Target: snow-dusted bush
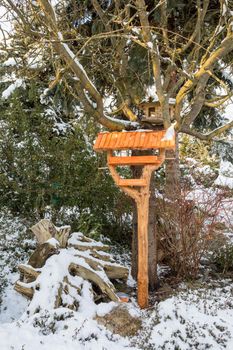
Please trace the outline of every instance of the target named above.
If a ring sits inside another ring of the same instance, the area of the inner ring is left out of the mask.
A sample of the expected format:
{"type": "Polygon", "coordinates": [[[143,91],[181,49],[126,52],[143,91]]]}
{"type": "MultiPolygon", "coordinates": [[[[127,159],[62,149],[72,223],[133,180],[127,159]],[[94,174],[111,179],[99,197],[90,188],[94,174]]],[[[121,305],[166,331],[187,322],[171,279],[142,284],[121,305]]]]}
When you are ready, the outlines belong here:
{"type": "Polygon", "coordinates": [[[215,181],[215,185],[226,187],[233,190],[233,165],[231,162],[227,161],[221,160],[220,165],[219,174],[216,180],[215,181]]]}
{"type": "Polygon", "coordinates": [[[0,314],[1,312],[1,305],[4,298],[5,292],[9,285],[10,290],[13,288],[11,284],[13,280],[17,278],[17,265],[24,262],[28,257],[32,251],[35,247],[35,243],[27,229],[25,220],[20,219],[14,216],[7,211],[1,211],[0,214],[0,314]]]}
{"type": "Polygon", "coordinates": [[[227,272],[232,272],[233,270],[233,244],[230,242],[225,243],[223,246],[213,250],[213,253],[211,257],[211,260],[220,272],[226,273],[227,272]]]}
{"type": "Polygon", "coordinates": [[[158,224],[159,243],[165,253],[165,260],[172,270],[174,274],[182,278],[195,278],[198,276],[201,259],[205,257],[211,246],[211,243],[215,238],[218,233],[217,227],[220,220],[220,214],[225,196],[225,193],[217,191],[218,192],[209,191],[202,188],[198,191],[188,192],[183,191],[174,202],[163,199],[157,200],[157,212],[159,213],[158,224]]]}

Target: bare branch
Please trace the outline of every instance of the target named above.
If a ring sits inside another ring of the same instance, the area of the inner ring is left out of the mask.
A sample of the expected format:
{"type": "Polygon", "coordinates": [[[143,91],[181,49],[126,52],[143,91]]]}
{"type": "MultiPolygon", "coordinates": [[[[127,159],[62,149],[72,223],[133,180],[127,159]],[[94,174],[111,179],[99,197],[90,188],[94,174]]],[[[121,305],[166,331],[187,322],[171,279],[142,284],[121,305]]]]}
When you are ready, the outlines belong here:
{"type": "Polygon", "coordinates": [[[199,32],[200,32],[202,23],[203,23],[205,17],[209,4],[209,0],[204,0],[203,4],[203,8],[201,8],[201,1],[199,0],[197,0],[197,19],[194,31],[193,32],[186,44],[181,47],[182,48],[177,49],[176,53],[179,54],[180,54],[187,50],[194,42],[194,41],[199,42],[199,40],[196,40],[199,32]]]}
{"type": "Polygon", "coordinates": [[[203,94],[204,90],[209,78],[212,71],[216,63],[230,52],[233,50],[233,34],[231,33],[227,35],[227,36],[216,50],[212,52],[210,56],[194,75],[194,79],[192,81],[191,79],[187,80],[178,93],[176,97],[176,101],[175,114],[180,115],[181,110],[183,102],[185,98],[189,93],[192,90],[197,86],[197,92],[196,97],[194,101],[194,110],[184,117],[183,124],[188,125],[193,122],[200,111],[203,104],[205,100],[201,94],[203,94]]]}
{"type": "Polygon", "coordinates": [[[156,88],[156,92],[158,96],[161,107],[164,120],[164,124],[166,128],[170,125],[170,120],[168,100],[165,96],[163,89],[162,82],[161,65],[158,45],[159,44],[155,43],[152,37],[150,25],[146,9],[146,5],[144,0],[136,0],[136,4],[139,17],[141,25],[143,38],[144,42],[148,48],[151,57],[153,73],[156,88]]]}
{"type": "Polygon", "coordinates": [[[209,141],[214,139],[214,137],[218,136],[223,133],[233,128],[233,121],[230,122],[218,128],[217,128],[209,133],[205,134],[203,134],[193,129],[191,129],[188,127],[183,126],[180,131],[180,132],[185,133],[198,138],[198,139],[203,140],[209,141]]]}
{"type": "Polygon", "coordinates": [[[228,95],[222,96],[218,96],[215,98],[209,100],[205,100],[204,105],[209,107],[216,108],[217,108],[221,106],[233,96],[233,92],[232,92],[228,95]]]}
{"type": "Polygon", "coordinates": [[[56,15],[53,8],[48,0],[37,0],[41,8],[46,15],[44,20],[48,27],[50,31],[51,36],[56,40],[52,43],[55,50],[66,63],[68,67],[72,70],[79,79],[78,88],[80,98],[85,107],[89,113],[93,115],[94,118],[103,125],[110,129],[119,130],[125,129],[126,125],[123,121],[121,122],[120,120],[116,121],[105,116],[103,109],[103,102],[102,97],[88,76],[85,70],[79,61],[76,56],[68,46],[67,44],[63,43],[63,37],[61,33],[58,29],[56,15]],[[93,100],[93,103],[87,96],[86,92],[88,92],[93,100]]]}

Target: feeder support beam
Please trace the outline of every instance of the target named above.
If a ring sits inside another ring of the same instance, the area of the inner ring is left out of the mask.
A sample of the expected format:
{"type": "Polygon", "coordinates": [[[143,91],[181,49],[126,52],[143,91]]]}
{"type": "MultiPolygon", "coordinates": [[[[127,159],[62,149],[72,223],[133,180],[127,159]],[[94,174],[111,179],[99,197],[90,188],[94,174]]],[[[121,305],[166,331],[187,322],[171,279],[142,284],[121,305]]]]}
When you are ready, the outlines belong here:
{"type": "Polygon", "coordinates": [[[153,165],[145,165],[140,180],[144,180],[145,185],[141,186],[136,186],[132,188],[127,186],[121,186],[121,179],[116,169],[116,164],[112,165],[110,161],[112,158],[112,153],[110,150],[108,153],[108,164],[110,172],[116,184],[128,195],[135,200],[137,208],[138,224],[138,274],[137,278],[138,286],[138,303],[141,308],[145,308],[148,307],[148,285],[149,287],[148,278],[148,229],[149,207],[150,189],[150,185],[151,177],[154,171],[158,169],[163,163],[165,159],[165,151],[160,149],[160,154],[159,158],[160,162],[153,165]]]}
{"type": "Polygon", "coordinates": [[[141,308],[146,308],[148,305],[148,255],[148,232],[149,210],[150,188],[151,177],[154,171],[158,169],[163,163],[165,159],[165,149],[175,149],[175,136],[171,137],[167,134],[167,130],[152,131],[147,131],[100,133],[98,136],[94,146],[94,150],[99,151],[107,151],[108,165],[111,174],[117,186],[118,186],[135,201],[137,207],[138,225],[138,274],[137,278],[138,286],[138,303],[141,308]],[[129,179],[121,178],[117,170],[118,166],[142,166],[142,174],[140,178],[133,178],[129,179]],[[114,151],[124,151],[133,149],[141,151],[150,150],[157,150],[159,154],[149,155],[128,156],[124,155],[114,155],[114,151]]]}

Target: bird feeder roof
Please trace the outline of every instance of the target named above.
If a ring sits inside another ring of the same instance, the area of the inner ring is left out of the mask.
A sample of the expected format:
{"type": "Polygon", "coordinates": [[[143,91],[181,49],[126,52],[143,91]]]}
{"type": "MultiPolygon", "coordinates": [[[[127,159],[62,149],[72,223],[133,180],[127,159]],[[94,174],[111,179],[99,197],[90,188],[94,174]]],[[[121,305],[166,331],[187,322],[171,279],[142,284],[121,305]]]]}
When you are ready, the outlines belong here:
{"type": "Polygon", "coordinates": [[[175,149],[175,137],[167,139],[165,138],[166,130],[161,130],[159,131],[140,131],[118,132],[107,132],[99,133],[94,145],[94,150],[97,151],[123,150],[132,149],[144,150],[151,149],[175,149]]]}
{"type": "MultiPolygon", "coordinates": [[[[143,99],[139,105],[140,106],[155,105],[159,105],[160,107],[160,103],[158,98],[157,95],[153,95],[155,96],[149,96],[148,98],[148,96],[144,99],[143,99]]],[[[169,105],[173,105],[174,106],[176,102],[177,101],[173,98],[169,98],[169,102],[168,100],[169,105]]]]}

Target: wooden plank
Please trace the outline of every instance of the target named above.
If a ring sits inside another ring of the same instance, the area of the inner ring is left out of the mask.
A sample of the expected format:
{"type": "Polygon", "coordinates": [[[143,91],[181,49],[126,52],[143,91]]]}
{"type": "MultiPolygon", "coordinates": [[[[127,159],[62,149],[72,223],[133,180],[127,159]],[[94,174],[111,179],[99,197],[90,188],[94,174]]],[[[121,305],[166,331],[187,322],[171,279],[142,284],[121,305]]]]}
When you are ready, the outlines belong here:
{"type": "Polygon", "coordinates": [[[145,133],[141,132],[140,133],[140,138],[137,148],[143,149],[144,142],[146,137],[145,133]]]}
{"type": "Polygon", "coordinates": [[[118,182],[118,186],[126,187],[127,186],[131,186],[129,187],[135,186],[139,186],[139,187],[143,186],[143,187],[147,185],[147,182],[143,179],[119,179],[118,182]]]}
{"type": "Polygon", "coordinates": [[[113,133],[110,133],[110,135],[108,135],[108,137],[105,143],[105,148],[107,148],[111,147],[112,137],[113,137],[113,133]]]}
{"type": "Polygon", "coordinates": [[[101,135],[101,139],[99,144],[99,148],[102,149],[106,148],[105,147],[105,143],[108,138],[109,138],[110,134],[108,133],[102,133],[104,134],[99,134],[101,135]]]}
{"type": "Polygon", "coordinates": [[[127,133],[126,132],[122,132],[122,136],[121,141],[122,146],[124,147],[126,139],[127,139],[127,133]]]}
{"type": "Polygon", "coordinates": [[[140,201],[137,205],[138,219],[138,274],[137,278],[138,286],[138,303],[140,308],[144,308],[148,307],[148,288],[149,284],[148,269],[148,227],[149,205],[149,189],[147,188],[144,193],[144,196],[141,196],[140,201]]]}
{"type": "Polygon", "coordinates": [[[137,146],[140,140],[140,132],[137,132],[135,136],[135,138],[133,146],[134,149],[138,147],[137,146]]]}
{"type": "Polygon", "coordinates": [[[133,147],[136,135],[135,132],[132,132],[130,136],[129,134],[129,148],[132,149],[133,147]]]}
{"type": "Polygon", "coordinates": [[[138,165],[155,164],[159,164],[160,162],[159,158],[156,156],[133,156],[123,157],[118,156],[114,157],[109,157],[108,162],[109,165],[138,165]]]}

